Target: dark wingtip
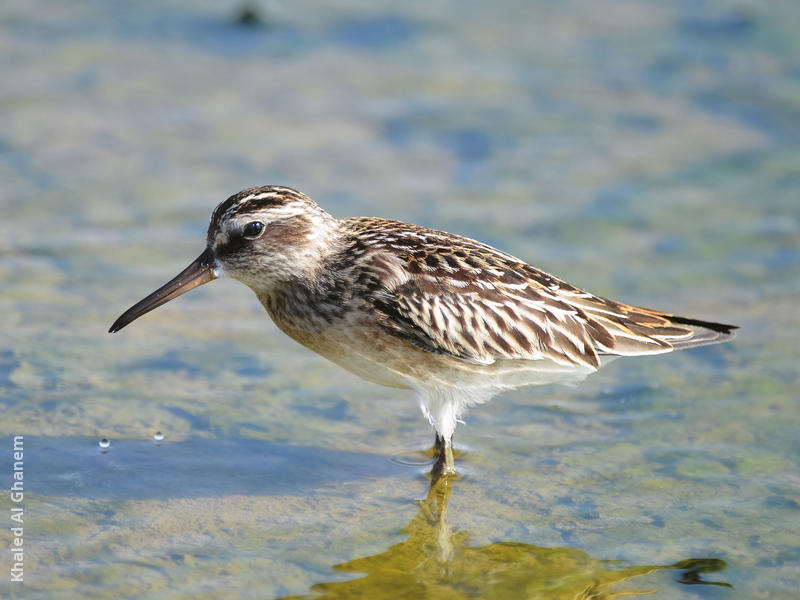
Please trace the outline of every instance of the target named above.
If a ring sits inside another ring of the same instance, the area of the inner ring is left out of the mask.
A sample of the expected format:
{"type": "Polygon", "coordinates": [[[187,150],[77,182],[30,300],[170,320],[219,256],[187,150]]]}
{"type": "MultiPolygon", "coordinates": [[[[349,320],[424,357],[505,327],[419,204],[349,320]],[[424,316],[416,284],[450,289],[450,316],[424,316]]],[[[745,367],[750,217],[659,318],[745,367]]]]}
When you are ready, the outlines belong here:
{"type": "Polygon", "coordinates": [[[734,330],[739,329],[739,326],[733,325],[710,322],[699,320],[680,317],[670,315],[668,319],[672,322],[685,325],[700,327],[724,334],[731,334],[734,330]]]}

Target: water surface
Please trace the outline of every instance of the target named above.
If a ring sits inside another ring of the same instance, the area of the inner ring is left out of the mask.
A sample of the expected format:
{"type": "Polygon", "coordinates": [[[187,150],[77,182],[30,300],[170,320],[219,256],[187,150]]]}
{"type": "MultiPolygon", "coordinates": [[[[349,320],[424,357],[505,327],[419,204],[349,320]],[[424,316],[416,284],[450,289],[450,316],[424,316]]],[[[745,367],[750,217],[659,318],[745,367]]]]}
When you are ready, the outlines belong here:
{"type": "MultiPolygon", "coordinates": [[[[234,4],[174,1],[151,6],[91,1],[6,3],[0,10],[0,257],[0,463],[4,489],[13,485],[12,436],[24,436],[25,584],[8,583],[9,558],[0,559],[0,596],[15,598],[278,598],[285,597],[574,598],[657,591],[659,598],[794,598],[800,594],[800,451],[797,365],[800,277],[800,94],[796,3],[519,2],[388,4],[358,1],[264,6],[262,24],[236,24],[234,4]],[[691,317],[737,323],[742,329],[735,342],[658,357],[618,360],[577,387],[545,387],[508,392],[471,411],[455,435],[462,478],[430,494],[421,458],[433,437],[408,393],[368,385],[295,344],[274,328],[249,290],[226,279],[192,292],[113,336],[105,331],[122,310],[173,276],[202,251],[208,216],[215,204],[243,187],[268,183],[289,185],[307,192],[336,216],[381,215],[469,235],[502,248],[595,293],[691,317]]],[[[4,548],[14,542],[9,519],[0,530],[4,548]]],[[[0,501],[4,521],[14,504],[6,493],[0,501]]]]}

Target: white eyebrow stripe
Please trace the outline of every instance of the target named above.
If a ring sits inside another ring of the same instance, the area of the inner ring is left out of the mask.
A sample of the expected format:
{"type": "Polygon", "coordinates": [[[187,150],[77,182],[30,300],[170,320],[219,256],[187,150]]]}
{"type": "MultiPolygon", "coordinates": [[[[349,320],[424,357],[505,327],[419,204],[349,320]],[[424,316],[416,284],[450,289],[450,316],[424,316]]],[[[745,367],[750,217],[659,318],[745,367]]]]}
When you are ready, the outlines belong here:
{"type": "Polygon", "coordinates": [[[255,194],[248,196],[237,203],[237,206],[247,202],[251,200],[255,200],[268,198],[273,197],[280,197],[283,195],[275,192],[263,192],[261,193],[255,194]]]}

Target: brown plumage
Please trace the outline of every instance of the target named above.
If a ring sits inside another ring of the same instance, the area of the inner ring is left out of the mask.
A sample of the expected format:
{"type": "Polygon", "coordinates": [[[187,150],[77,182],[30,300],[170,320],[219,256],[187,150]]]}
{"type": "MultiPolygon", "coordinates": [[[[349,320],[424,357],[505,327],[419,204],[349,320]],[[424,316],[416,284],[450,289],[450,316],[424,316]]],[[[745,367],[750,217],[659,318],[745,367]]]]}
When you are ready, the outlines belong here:
{"type": "Polygon", "coordinates": [[[181,275],[129,310],[112,327],[113,332],[164,302],[224,272],[250,286],[278,326],[297,341],[372,382],[416,390],[422,410],[435,427],[441,455],[436,468],[447,473],[454,471],[450,441],[455,425],[469,405],[487,400],[500,390],[533,384],[578,380],[600,367],[605,357],[645,355],[725,341],[733,337],[734,326],[679,317],[602,298],[575,287],[497,249],[468,238],[400,222],[376,218],[334,219],[306,196],[289,188],[268,186],[243,190],[216,207],[209,227],[206,252],[181,275]]]}
{"type": "Polygon", "coordinates": [[[387,331],[425,350],[480,364],[491,364],[498,358],[533,360],[548,358],[559,364],[599,368],[599,355],[630,355],[652,354],[725,340],[735,327],[686,319],[601,298],[577,288],[494,248],[467,238],[394,221],[374,218],[354,218],[343,221],[353,245],[361,249],[360,268],[370,270],[381,264],[392,265],[403,272],[392,279],[392,284],[363,290],[387,331]]]}

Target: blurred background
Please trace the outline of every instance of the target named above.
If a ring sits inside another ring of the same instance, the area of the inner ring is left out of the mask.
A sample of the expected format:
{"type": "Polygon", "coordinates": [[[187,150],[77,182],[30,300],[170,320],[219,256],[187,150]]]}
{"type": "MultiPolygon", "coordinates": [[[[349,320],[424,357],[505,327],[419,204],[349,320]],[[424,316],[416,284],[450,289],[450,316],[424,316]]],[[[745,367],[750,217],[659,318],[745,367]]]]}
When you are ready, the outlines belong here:
{"type": "MultiPolygon", "coordinates": [[[[7,582],[10,557],[0,557],[0,596],[13,598],[420,597],[441,598],[604,597],[651,590],[661,598],[796,598],[800,593],[800,467],[798,345],[800,266],[800,4],[789,1],[722,0],[666,3],[646,0],[339,2],[31,1],[0,4],[0,488],[12,484],[12,435],[25,436],[25,584],[7,582]],[[247,288],[227,279],[196,290],[112,336],[105,331],[123,310],[172,277],[200,253],[213,206],[244,187],[285,184],[307,193],[336,217],[375,214],[476,237],[595,293],[668,312],[742,326],[735,342],[665,356],[617,361],[578,387],[529,388],[500,396],[470,412],[455,439],[460,469],[444,520],[425,511],[424,458],[432,434],[409,393],[366,384],[280,334],[247,288]]],[[[11,544],[8,493],[0,497],[1,545],[11,544]]]]}

